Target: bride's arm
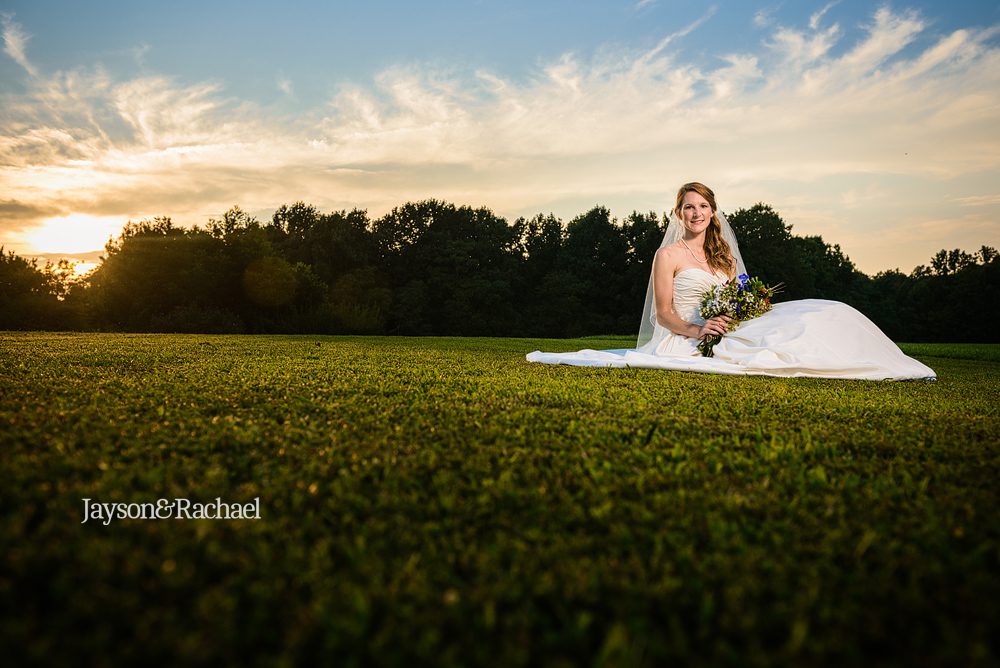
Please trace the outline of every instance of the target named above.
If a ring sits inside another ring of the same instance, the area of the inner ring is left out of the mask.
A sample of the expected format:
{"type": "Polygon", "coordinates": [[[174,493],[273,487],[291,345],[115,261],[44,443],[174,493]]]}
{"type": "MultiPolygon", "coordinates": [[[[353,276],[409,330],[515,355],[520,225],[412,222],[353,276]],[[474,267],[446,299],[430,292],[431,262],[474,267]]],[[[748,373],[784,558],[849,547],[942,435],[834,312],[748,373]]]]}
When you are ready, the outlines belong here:
{"type": "Polygon", "coordinates": [[[677,315],[673,308],[673,283],[674,275],[678,268],[678,261],[673,248],[667,247],[659,249],[654,257],[653,275],[656,316],[659,324],[674,333],[686,337],[699,339],[712,334],[724,335],[727,331],[727,319],[722,316],[710,319],[702,326],[684,320],[677,315]]]}

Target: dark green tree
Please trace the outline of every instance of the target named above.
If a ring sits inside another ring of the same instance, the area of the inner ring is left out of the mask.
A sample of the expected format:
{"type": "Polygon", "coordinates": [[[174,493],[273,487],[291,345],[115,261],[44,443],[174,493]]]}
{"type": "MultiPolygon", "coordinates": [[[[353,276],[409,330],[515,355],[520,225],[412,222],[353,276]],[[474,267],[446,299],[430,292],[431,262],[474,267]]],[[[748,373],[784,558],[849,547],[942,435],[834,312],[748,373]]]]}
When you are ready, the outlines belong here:
{"type": "Polygon", "coordinates": [[[568,300],[576,297],[578,306],[574,312],[567,313],[567,331],[578,335],[636,330],[641,303],[637,305],[630,291],[624,270],[628,265],[629,247],[621,227],[615,224],[608,209],[604,207],[595,207],[589,211],[575,218],[567,226],[563,252],[560,257],[559,269],[572,278],[570,283],[565,285],[568,300]]]}
{"type": "Polygon", "coordinates": [[[500,335],[516,331],[521,323],[514,291],[516,272],[519,264],[518,239],[515,228],[485,208],[456,207],[436,200],[429,200],[397,207],[374,223],[373,231],[380,260],[386,268],[393,290],[393,307],[387,326],[391,332],[421,334],[500,335]]]}
{"type": "Polygon", "coordinates": [[[791,232],[792,226],[786,224],[779,214],[768,204],[758,203],[747,209],[740,209],[727,216],[739,243],[740,251],[749,274],[760,278],[768,285],[784,284],[784,288],[777,296],[778,301],[813,297],[814,280],[798,252],[791,232]]]}
{"type": "Polygon", "coordinates": [[[521,259],[516,279],[521,313],[521,320],[524,324],[523,334],[539,336],[559,337],[565,335],[569,314],[579,308],[579,295],[573,294],[576,288],[570,275],[560,270],[559,263],[564,241],[564,231],[561,221],[551,214],[539,214],[530,219],[518,218],[513,225],[518,240],[517,251],[521,259]]]}
{"type": "Polygon", "coordinates": [[[68,265],[57,267],[49,265],[41,269],[37,266],[37,260],[28,260],[0,247],[0,329],[65,329],[79,326],[78,320],[63,301],[69,289],[65,278],[68,265]]]}
{"type": "Polygon", "coordinates": [[[273,215],[269,231],[274,235],[273,240],[284,256],[294,260],[299,260],[298,254],[306,252],[307,235],[322,215],[315,206],[299,201],[291,205],[283,205],[278,208],[273,215]]]}
{"type": "Polygon", "coordinates": [[[915,280],[897,270],[891,270],[878,273],[868,281],[864,287],[863,299],[866,306],[863,310],[880,328],[890,338],[896,341],[915,341],[912,324],[917,314],[911,297],[915,280]]]}
{"type": "Polygon", "coordinates": [[[942,250],[937,253],[931,261],[931,268],[936,275],[943,276],[955,274],[967,268],[976,264],[977,257],[960,249],[955,249],[948,251],[942,250]]]}
{"type": "Polygon", "coordinates": [[[103,328],[145,331],[238,331],[241,327],[238,317],[226,308],[228,294],[225,267],[217,261],[223,256],[223,241],[202,230],[177,228],[168,217],[127,224],[118,240],[106,244],[107,255],[90,280],[92,293],[89,299],[96,325],[103,328]]]}
{"type": "Polygon", "coordinates": [[[634,212],[623,221],[622,229],[627,245],[627,262],[624,269],[627,294],[623,308],[627,309],[622,315],[620,332],[628,332],[638,328],[642,309],[652,270],[652,261],[662,241],[666,230],[667,220],[665,216],[661,217],[654,212],[643,213],[634,212]],[[627,326],[630,317],[634,322],[631,327],[627,326]]]}
{"type": "Polygon", "coordinates": [[[801,278],[800,296],[805,297],[828,299],[846,302],[859,307],[860,290],[866,278],[842,251],[839,245],[831,246],[825,243],[821,236],[796,237],[792,237],[793,248],[801,278]]]}

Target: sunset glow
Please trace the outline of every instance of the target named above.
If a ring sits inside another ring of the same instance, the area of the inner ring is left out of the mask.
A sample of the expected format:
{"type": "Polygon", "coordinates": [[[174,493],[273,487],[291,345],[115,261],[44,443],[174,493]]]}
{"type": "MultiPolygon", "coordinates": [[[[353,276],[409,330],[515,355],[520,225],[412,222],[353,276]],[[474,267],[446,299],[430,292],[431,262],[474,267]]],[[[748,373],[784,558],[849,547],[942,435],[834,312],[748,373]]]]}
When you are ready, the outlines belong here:
{"type": "Polygon", "coordinates": [[[99,263],[91,262],[75,262],[73,265],[73,272],[74,276],[79,277],[85,276],[91,272],[99,266],[99,263]]]}
{"type": "Polygon", "coordinates": [[[124,222],[120,218],[95,216],[84,214],[73,214],[68,216],[56,217],[47,219],[24,235],[24,241],[32,252],[48,254],[69,254],[102,249],[109,238],[116,238],[121,232],[124,222]]]}
{"type": "Polygon", "coordinates": [[[374,218],[403,202],[431,198],[489,208],[508,219],[552,212],[566,221],[600,203],[621,219],[633,211],[665,211],[679,183],[697,179],[714,187],[723,211],[765,202],[775,207],[799,235],[822,235],[869,273],[896,267],[908,271],[941,249],[1000,244],[1000,7],[957,1],[943,10],[925,2],[891,7],[851,1],[752,7],[732,1],[706,7],[648,0],[614,3],[431,3],[346,7],[323,3],[279,10],[264,4],[234,17],[212,3],[182,9],[116,6],[113,22],[74,2],[54,13],[17,0],[3,17],[5,49],[0,65],[0,244],[22,253],[80,253],[99,249],[126,221],[169,215],[177,225],[202,225],[236,204],[264,221],[280,205],[302,200],[326,211],[362,207],[374,218]],[[120,27],[61,41],[58,36],[82,19],[120,27]],[[268,32],[266,41],[220,38],[220,25],[228,36],[268,32]],[[332,25],[344,27],[336,41],[323,31],[332,25]]]}

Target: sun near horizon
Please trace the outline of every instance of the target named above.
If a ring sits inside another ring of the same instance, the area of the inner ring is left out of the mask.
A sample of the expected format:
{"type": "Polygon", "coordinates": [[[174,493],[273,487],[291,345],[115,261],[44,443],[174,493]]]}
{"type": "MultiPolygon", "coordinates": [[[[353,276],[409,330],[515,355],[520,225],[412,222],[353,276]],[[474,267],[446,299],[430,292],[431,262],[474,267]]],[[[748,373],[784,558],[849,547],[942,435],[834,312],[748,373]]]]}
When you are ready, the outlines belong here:
{"type": "Polygon", "coordinates": [[[56,263],[63,258],[72,264],[74,276],[83,276],[100,266],[96,254],[103,253],[107,240],[119,237],[128,220],[118,216],[98,216],[80,213],[48,218],[20,235],[7,249],[29,259],[42,259],[56,263]]]}

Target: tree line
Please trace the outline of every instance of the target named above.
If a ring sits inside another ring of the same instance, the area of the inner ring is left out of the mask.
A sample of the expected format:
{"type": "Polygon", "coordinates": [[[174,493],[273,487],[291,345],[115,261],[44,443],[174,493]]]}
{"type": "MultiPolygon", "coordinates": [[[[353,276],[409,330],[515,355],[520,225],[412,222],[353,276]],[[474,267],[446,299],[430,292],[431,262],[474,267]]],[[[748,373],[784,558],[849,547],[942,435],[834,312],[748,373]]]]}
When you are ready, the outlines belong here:
{"type": "MultiPolygon", "coordinates": [[[[0,329],[37,329],[225,333],[305,333],[559,337],[636,332],[653,256],[668,224],[665,215],[635,212],[619,221],[600,205],[565,223],[551,214],[508,221],[489,210],[431,200],[407,203],[372,221],[364,210],[324,213],[302,202],[281,206],[266,223],[235,207],[203,227],[179,228],[167,217],[128,223],[119,238],[108,243],[100,266],[83,280],[74,279],[68,263],[43,266],[0,248],[0,329]]],[[[998,251],[985,245],[976,253],[945,249],[907,275],[895,269],[869,276],[859,271],[840,248],[816,236],[797,236],[773,208],[762,203],[728,214],[749,272],[770,284],[784,283],[779,299],[824,298],[847,302],[864,313],[896,341],[998,342],[996,295],[1000,289],[998,251]]]]}

